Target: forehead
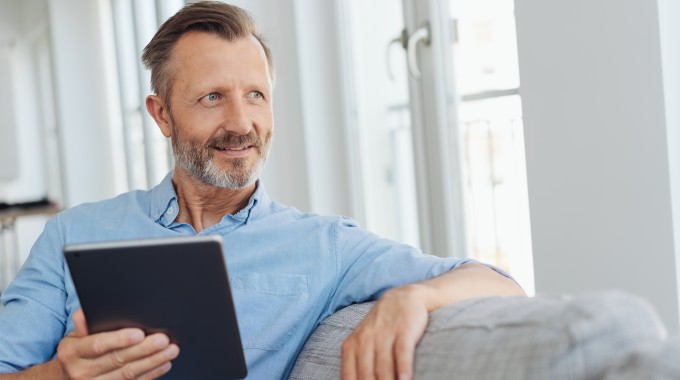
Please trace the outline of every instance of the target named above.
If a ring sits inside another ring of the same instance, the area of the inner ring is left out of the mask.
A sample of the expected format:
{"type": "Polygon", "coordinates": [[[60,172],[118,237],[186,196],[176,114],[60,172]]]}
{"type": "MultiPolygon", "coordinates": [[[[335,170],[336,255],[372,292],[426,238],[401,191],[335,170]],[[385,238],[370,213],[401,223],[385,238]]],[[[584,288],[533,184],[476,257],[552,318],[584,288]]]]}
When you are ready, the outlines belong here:
{"type": "Polygon", "coordinates": [[[185,80],[198,80],[202,78],[209,78],[216,80],[238,77],[247,80],[260,80],[270,82],[266,55],[263,48],[257,39],[251,35],[229,41],[217,35],[204,32],[189,32],[182,36],[178,41],[173,51],[171,58],[175,79],[180,81],[185,80]]]}

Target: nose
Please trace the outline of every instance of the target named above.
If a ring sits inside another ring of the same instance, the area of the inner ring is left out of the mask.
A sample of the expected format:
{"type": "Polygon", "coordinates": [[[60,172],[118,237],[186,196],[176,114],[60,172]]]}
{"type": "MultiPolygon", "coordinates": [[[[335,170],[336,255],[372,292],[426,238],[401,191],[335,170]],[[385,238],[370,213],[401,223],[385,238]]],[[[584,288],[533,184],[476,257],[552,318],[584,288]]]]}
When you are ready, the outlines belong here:
{"type": "Polygon", "coordinates": [[[247,112],[246,105],[244,104],[244,100],[237,97],[229,97],[224,108],[223,128],[225,131],[234,133],[240,135],[245,135],[249,133],[252,127],[252,122],[247,112]]]}

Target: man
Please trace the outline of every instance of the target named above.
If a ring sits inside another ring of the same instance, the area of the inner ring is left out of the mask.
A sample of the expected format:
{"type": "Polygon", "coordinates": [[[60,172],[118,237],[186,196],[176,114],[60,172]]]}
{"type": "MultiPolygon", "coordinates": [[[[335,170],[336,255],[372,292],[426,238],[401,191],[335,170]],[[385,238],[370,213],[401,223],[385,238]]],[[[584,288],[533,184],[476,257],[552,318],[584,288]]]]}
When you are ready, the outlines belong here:
{"type": "Polygon", "coordinates": [[[367,378],[404,379],[412,377],[414,349],[426,326],[429,312],[446,304],[473,297],[496,295],[524,295],[513,281],[486,266],[451,258],[445,259],[423,255],[416,249],[379,238],[357,227],[350,219],[305,214],[270,200],[258,178],[267,157],[273,134],[272,93],[274,70],[271,53],[248,13],[234,6],[208,2],[189,5],[164,23],[144,51],[143,61],[151,69],[153,94],[146,99],[147,109],[165,136],[171,139],[176,162],[175,169],[154,189],[123,194],[110,200],[74,207],[49,221],[16,279],[1,297],[5,307],[0,316],[0,372],[19,372],[0,375],[0,379],[25,378],[124,378],[153,379],[167,372],[180,349],[163,334],[146,335],[134,328],[89,335],[73,285],[65,267],[61,250],[66,243],[202,234],[220,234],[229,250],[228,258],[234,296],[250,379],[285,378],[304,342],[318,322],[347,304],[380,298],[373,310],[343,345],[343,379],[367,378]]]}

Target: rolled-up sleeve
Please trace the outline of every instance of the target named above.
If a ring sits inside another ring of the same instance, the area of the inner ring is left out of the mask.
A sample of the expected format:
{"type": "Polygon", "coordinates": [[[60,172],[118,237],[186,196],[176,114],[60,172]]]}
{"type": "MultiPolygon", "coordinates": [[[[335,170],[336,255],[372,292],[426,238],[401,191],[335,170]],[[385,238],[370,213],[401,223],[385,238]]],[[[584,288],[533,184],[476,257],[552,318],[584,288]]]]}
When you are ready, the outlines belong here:
{"type": "Polygon", "coordinates": [[[383,293],[391,288],[428,279],[442,274],[474,260],[449,257],[445,258],[424,254],[416,248],[380,237],[363,229],[359,228],[352,219],[343,218],[336,224],[334,240],[337,262],[336,284],[334,293],[329,303],[327,312],[332,313],[338,309],[353,303],[376,299],[383,293]]]}

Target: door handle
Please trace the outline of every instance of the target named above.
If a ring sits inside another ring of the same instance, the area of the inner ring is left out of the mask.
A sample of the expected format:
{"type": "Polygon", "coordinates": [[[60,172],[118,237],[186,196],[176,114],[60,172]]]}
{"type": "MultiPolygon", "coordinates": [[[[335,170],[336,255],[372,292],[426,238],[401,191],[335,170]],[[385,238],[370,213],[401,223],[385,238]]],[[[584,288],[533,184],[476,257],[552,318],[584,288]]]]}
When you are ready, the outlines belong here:
{"type": "Polygon", "coordinates": [[[405,50],[407,49],[408,38],[408,33],[405,27],[397,37],[393,38],[388,44],[386,50],[386,65],[388,76],[391,81],[395,81],[394,73],[392,69],[391,58],[391,49],[393,45],[398,44],[405,50]]]}
{"type": "Polygon", "coordinates": [[[425,22],[408,37],[407,46],[407,56],[409,72],[413,78],[418,79],[420,78],[422,74],[419,68],[417,57],[417,46],[421,41],[425,46],[429,46],[431,40],[430,31],[430,26],[428,22],[425,22]]]}

